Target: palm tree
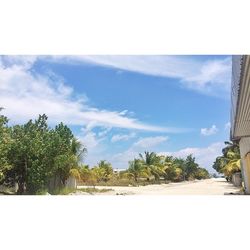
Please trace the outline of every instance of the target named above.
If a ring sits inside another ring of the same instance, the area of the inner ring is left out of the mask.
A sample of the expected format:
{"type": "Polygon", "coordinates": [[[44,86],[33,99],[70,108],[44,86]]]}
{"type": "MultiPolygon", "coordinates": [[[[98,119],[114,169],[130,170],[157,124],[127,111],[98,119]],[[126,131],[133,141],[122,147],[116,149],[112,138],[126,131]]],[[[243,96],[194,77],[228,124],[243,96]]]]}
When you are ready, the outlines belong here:
{"type": "Polygon", "coordinates": [[[230,181],[231,179],[233,174],[241,171],[241,165],[240,167],[241,161],[239,152],[237,152],[237,150],[232,151],[234,150],[232,148],[228,150],[226,156],[227,163],[223,166],[222,170],[225,176],[227,176],[230,181]]]}
{"type": "Polygon", "coordinates": [[[216,158],[216,160],[214,163],[213,168],[218,172],[223,173],[226,177],[227,181],[231,179],[233,174],[241,171],[240,164],[240,153],[239,146],[238,144],[226,141],[226,143],[225,141],[226,147],[222,149],[222,151],[223,155],[216,158]]]}
{"type": "Polygon", "coordinates": [[[106,182],[111,179],[113,174],[113,170],[112,165],[108,162],[104,161],[106,160],[102,160],[98,163],[98,167],[101,171],[102,169],[103,177],[102,175],[102,180],[106,182]]]}
{"type": "Polygon", "coordinates": [[[159,162],[158,156],[155,154],[157,153],[145,151],[144,153],[144,157],[140,152],[139,156],[140,158],[144,163],[144,164],[148,166],[153,165],[159,162]]]}
{"type": "Polygon", "coordinates": [[[84,156],[85,156],[87,152],[87,148],[78,140],[74,137],[72,140],[71,145],[71,149],[72,153],[76,156],[78,162],[82,161],[84,156]]]}
{"type": "Polygon", "coordinates": [[[70,170],[69,173],[70,176],[75,178],[76,180],[80,180],[81,178],[81,172],[80,163],[85,155],[87,151],[86,147],[84,147],[82,143],[74,137],[73,138],[71,142],[71,151],[73,155],[72,154],[71,160],[72,158],[71,162],[73,165],[70,170]]]}
{"type": "Polygon", "coordinates": [[[160,161],[162,161],[161,157],[156,155],[156,153],[152,152],[145,151],[144,153],[144,157],[141,153],[139,155],[140,159],[148,173],[149,174],[153,175],[155,180],[159,180],[160,178],[160,176],[164,175],[163,167],[161,163],[163,163],[160,161]]]}
{"type": "Polygon", "coordinates": [[[134,160],[129,162],[129,166],[128,171],[129,175],[131,175],[137,183],[139,177],[143,176],[141,175],[147,175],[146,170],[141,160],[139,159],[134,159],[134,160]]]}

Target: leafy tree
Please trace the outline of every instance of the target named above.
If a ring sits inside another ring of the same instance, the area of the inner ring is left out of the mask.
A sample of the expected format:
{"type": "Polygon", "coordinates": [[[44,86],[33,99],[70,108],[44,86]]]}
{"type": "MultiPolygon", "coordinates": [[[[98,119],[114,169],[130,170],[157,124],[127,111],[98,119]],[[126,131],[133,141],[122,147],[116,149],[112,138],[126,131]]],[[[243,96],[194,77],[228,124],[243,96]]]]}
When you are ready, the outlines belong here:
{"type": "Polygon", "coordinates": [[[209,178],[209,172],[205,169],[203,168],[199,168],[199,166],[195,173],[195,179],[202,180],[200,179],[205,179],[209,178]]]}
{"type": "Polygon", "coordinates": [[[196,173],[198,169],[198,165],[195,161],[195,157],[191,156],[193,155],[188,155],[185,160],[185,171],[187,178],[195,178],[195,173],[196,173]]]}
{"type": "Polygon", "coordinates": [[[45,186],[46,178],[48,174],[46,160],[46,135],[48,128],[46,121],[47,117],[44,115],[38,118],[34,123],[31,120],[27,123],[23,125],[17,125],[11,128],[10,134],[11,136],[11,140],[10,149],[8,153],[8,159],[13,168],[6,172],[5,180],[4,181],[6,185],[13,185],[16,181],[18,184],[18,193],[21,194],[26,191],[30,193],[34,193],[45,186]]]}
{"type": "Polygon", "coordinates": [[[53,161],[52,165],[53,167],[52,171],[52,175],[59,177],[60,181],[60,186],[63,187],[66,181],[69,177],[73,173],[79,172],[79,165],[82,159],[86,152],[86,148],[75,138],[71,130],[67,126],[61,123],[55,127],[55,129],[50,131],[50,137],[51,141],[50,146],[50,157],[53,161]],[[70,170],[75,169],[73,172],[70,170]]]}
{"type": "MultiPolygon", "coordinates": [[[[10,138],[9,129],[7,125],[8,121],[7,117],[3,115],[0,115],[0,183],[4,180],[5,176],[5,171],[9,170],[12,166],[10,165],[7,157],[11,140],[10,138]]],[[[0,113],[2,109],[3,108],[0,108],[0,113]]]]}
{"type": "Polygon", "coordinates": [[[52,178],[57,176],[60,180],[59,187],[64,185],[67,179],[71,175],[76,175],[76,171],[78,171],[78,166],[82,155],[86,150],[74,137],[70,129],[61,123],[54,128],[56,129],[49,129],[46,115],[41,115],[34,122],[31,120],[27,123],[23,125],[18,125],[11,127],[9,132],[10,136],[10,141],[7,156],[8,163],[12,166],[3,172],[4,177],[2,183],[8,186],[12,186],[16,183],[18,183],[18,194],[22,194],[26,192],[30,194],[35,194],[47,188],[52,178]]]}
{"type": "Polygon", "coordinates": [[[226,157],[222,156],[218,156],[213,164],[213,168],[219,173],[223,173],[223,169],[222,171],[223,168],[229,161],[226,157]]]}

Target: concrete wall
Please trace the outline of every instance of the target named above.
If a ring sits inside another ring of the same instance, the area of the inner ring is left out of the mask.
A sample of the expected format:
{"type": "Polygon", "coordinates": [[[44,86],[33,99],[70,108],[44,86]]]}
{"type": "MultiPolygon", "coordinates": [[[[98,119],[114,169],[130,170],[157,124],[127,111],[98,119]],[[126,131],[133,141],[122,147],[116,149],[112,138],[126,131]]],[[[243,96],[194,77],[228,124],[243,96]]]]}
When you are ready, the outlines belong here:
{"type": "Polygon", "coordinates": [[[234,173],[232,176],[232,181],[233,185],[237,187],[241,187],[242,185],[242,179],[240,171],[239,173],[234,173]]]}
{"type": "MultiPolygon", "coordinates": [[[[54,176],[54,177],[50,179],[48,186],[48,189],[49,193],[52,192],[60,187],[62,188],[62,184],[60,180],[59,176],[54,176]]],[[[77,185],[76,178],[72,176],[71,176],[66,180],[65,187],[68,188],[76,189],[77,185]]]]}
{"type": "Polygon", "coordinates": [[[67,179],[65,187],[66,186],[68,188],[76,189],[77,187],[77,182],[75,177],[71,176],[67,179]]]}

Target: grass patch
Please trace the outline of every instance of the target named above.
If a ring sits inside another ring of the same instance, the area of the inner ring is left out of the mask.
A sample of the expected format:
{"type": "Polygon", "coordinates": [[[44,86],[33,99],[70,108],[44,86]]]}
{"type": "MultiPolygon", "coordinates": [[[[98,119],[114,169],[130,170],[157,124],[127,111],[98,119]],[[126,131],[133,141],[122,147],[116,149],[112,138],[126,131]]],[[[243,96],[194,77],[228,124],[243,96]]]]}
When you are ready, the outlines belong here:
{"type": "Polygon", "coordinates": [[[95,193],[103,193],[111,191],[113,191],[113,189],[100,189],[96,188],[92,187],[94,188],[81,188],[76,190],[78,191],[85,192],[90,194],[95,193]]]}
{"type": "Polygon", "coordinates": [[[76,191],[77,190],[70,188],[65,188],[67,187],[63,188],[57,189],[50,193],[53,195],[67,195],[76,191]]]}
{"type": "MultiPolygon", "coordinates": [[[[105,186],[107,187],[112,186],[122,187],[135,186],[133,187],[140,186],[144,186],[156,184],[168,184],[171,182],[168,180],[139,180],[136,182],[132,179],[112,179],[106,182],[99,182],[95,184],[96,187],[101,186],[105,186]]],[[[86,182],[80,182],[79,181],[78,186],[93,186],[93,184],[86,182]]]]}
{"type": "MultiPolygon", "coordinates": [[[[74,193],[78,191],[87,193],[91,194],[98,193],[103,193],[111,191],[113,191],[113,189],[108,189],[110,188],[104,189],[100,189],[92,187],[86,188],[77,189],[67,188],[66,187],[64,188],[57,189],[50,193],[52,195],[68,195],[74,193]]],[[[43,195],[41,194],[47,194],[45,193],[39,193],[39,194],[43,195]]]]}

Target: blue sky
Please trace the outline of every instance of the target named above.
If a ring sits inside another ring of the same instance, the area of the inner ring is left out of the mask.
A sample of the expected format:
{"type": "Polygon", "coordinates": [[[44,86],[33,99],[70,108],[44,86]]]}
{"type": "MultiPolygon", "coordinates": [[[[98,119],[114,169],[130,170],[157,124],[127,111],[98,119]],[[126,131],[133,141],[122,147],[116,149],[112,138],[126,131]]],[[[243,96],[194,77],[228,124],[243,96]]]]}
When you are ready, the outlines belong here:
{"type": "Polygon", "coordinates": [[[0,105],[5,108],[4,113],[9,117],[12,124],[25,122],[29,119],[34,119],[39,113],[46,113],[49,117],[49,122],[52,126],[61,121],[70,126],[76,135],[88,148],[88,153],[84,163],[92,166],[100,160],[105,159],[113,164],[113,168],[126,168],[129,161],[145,150],[159,153],[185,157],[189,153],[193,154],[201,165],[212,171],[211,166],[216,156],[220,153],[223,146],[223,142],[229,138],[231,62],[231,56],[0,56],[0,105]]]}

